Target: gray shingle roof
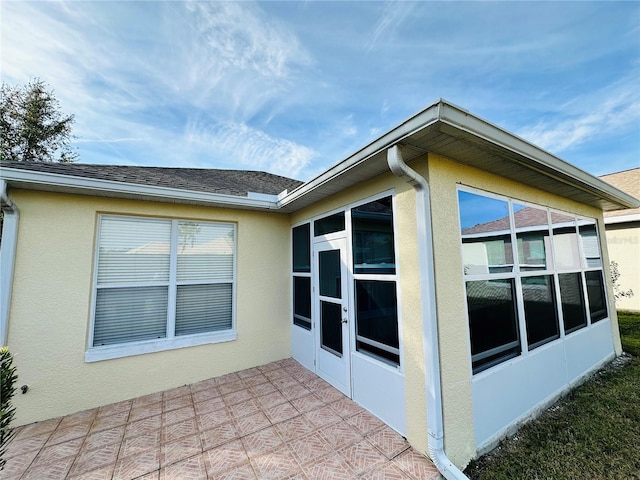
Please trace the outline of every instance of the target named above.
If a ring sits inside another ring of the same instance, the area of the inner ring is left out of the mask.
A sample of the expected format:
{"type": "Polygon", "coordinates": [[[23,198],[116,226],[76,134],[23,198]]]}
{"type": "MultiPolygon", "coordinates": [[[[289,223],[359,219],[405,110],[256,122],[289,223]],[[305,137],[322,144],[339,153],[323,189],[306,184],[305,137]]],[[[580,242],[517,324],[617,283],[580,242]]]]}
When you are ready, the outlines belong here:
{"type": "Polygon", "coordinates": [[[72,163],[49,163],[1,162],[0,169],[10,168],[95,179],[136,184],[158,186],[211,193],[241,196],[245,196],[250,192],[276,195],[285,190],[292,190],[304,182],[293,179],[260,171],[209,169],[103,165],[72,163]]]}

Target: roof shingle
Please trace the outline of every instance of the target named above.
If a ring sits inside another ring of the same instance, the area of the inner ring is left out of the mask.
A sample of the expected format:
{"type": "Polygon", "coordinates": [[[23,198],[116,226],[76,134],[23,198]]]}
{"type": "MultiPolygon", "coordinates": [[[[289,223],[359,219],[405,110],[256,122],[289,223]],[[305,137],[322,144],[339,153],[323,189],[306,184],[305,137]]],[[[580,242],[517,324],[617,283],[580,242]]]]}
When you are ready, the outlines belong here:
{"type": "Polygon", "coordinates": [[[111,165],[103,165],[72,163],[39,163],[17,162],[1,162],[0,169],[10,168],[55,174],[135,184],[158,186],[210,193],[240,196],[247,196],[248,192],[277,195],[285,190],[292,190],[304,182],[293,179],[260,171],[159,167],[111,165]]]}

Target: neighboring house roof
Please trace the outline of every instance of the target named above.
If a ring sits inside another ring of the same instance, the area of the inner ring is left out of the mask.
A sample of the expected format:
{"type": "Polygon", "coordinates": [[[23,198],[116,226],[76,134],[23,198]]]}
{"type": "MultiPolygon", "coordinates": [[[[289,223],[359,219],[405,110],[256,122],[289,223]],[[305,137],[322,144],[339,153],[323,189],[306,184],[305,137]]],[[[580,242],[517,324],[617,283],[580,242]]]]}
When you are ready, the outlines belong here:
{"type": "MultiPolygon", "coordinates": [[[[514,212],[514,218],[516,229],[538,226],[548,226],[548,220],[546,210],[530,207],[526,207],[514,212]]],[[[510,227],[509,217],[507,216],[495,220],[481,224],[477,224],[462,231],[462,235],[468,235],[493,232],[509,231],[510,227]]]]}
{"type": "MultiPolygon", "coordinates": [[[[16,168],[2,169],[1,176],[9,187],[26,188],[82,194],[248,209],[269,209],[287,213],[301,209],[331,195],[388,171],[387,150],[394,145],[401,146],[406,162],[431,152],[463,164],[492,173],[538,189],[607,211],[640,206],[636,199],[572,165],[524,140],[444,100],[439,100],[306,183],[301,184],[288,179],[266,194],[259,189],[263,182],[257,182],[258,186],[245,185],[235,190],[227,183],[212,191],[203,186],[220,172],[231,172],[226,180],[244,182],[244,175],[270,175],[256,172],[196,170],[189,181],[175,182],[175,177],[163,183],[154,183],[155,179],[141,180],[145,176],[140,174],[133,178],[99,177],[97,172],[107,166],[95,166],[96,171],[61,173],[16,168]],[[204,177],[199,185],[192,177],[197,175],[204,177]],[[286,188],[294,190],[284,193],[279,193],[286,188]]],[[[54,167],[73,169],[75,165],[46,164],[54,167]]],[[[146,172],[148,167],[136,167],[146,172]]]]}
{"type": "Polygon", "coordinates": [[[274,195],[279,195],[282,191],[294,189],[304,182],[293,179],[260,171],[184,168],[108,165],[83,164],[77,163],[47,163],[3,162],[0,167],[55,174],[144,185],[157,186],[228,195],[245,196],[250,192],[274,195]]]}
{"type": "MultiPolygon", "coordinates": [[[[640,198],[640,167],[632,169],[605,175],[599,177],[603,180],[617,188],[637,198],[640,198]]],[[[640,208],[617,210],[605,212],[605,223],[617,223],[617,221],[636,221],[640,220],[640,208]],[[614,217],[623,217],[621,216],[630,217],[627,219],[618,218],[614,219],[614,217]]]]}

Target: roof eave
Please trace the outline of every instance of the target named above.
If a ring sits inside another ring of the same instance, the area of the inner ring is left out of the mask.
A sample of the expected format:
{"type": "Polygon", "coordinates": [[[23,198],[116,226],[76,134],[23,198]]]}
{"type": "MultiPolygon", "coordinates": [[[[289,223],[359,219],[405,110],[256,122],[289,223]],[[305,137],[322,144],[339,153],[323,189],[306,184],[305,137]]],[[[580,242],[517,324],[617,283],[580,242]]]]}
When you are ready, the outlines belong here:
{"type": "Polygon", "coordinates": [[[163,202],[181,203],[185,204],[250,209],[261,209],[277,210],[276,196],[271,200],[264,198],[255,198],[255,196],[240,196],[210,193],[197,191],[150,185],[136,184],[116,181],[40,172],[12,168],[2,170],[2,179],[6,181],[9,186],[16,188],[25,188],[49,191],[61,191],[65,193],[122,198],[132,198],[163,202]]]}

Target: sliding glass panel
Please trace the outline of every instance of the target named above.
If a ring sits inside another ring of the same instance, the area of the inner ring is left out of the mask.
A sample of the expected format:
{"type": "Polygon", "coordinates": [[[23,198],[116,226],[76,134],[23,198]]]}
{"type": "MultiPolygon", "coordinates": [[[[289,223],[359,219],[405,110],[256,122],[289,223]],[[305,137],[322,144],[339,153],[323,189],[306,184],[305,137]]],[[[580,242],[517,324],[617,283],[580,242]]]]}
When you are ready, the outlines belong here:
{"type": "Polygon", "coordinates": [[[549,229],[547,211],[532,207],[521,205],[516,203],[514,206],[514,219],[517,235],[517,247],[520,271],[532,271],[545,270],[553,268],[550,256],[548,255],[549,249],[549,229]]]}
{"type": "Polygon", "coordinates": [[[479,372],[509,358],[519,355],[521,351],[516,310],[514,279],[504,279],[502,280],[468,281],[466,284],[473,368],[474,374],[479,372]]]}
{"type": "Polygon", "coordinates": [[[235,230],[233,224],[220,224],[189,222],[180,221],[178,225],[177,266],[177,282],[199,282],[221,280],[233,281],[233,263],[235,230]]]}
{"type": "Polygon", "coordinates": [[[125,343],[153,339],[166,338],[166,332],[168,301],[168,287],[130,287],[126,288],[109,288],[97,290],[94,329],[93,346],[98,346],[125,343]]]}
{"type": "Polygon", "coordinates": [[[232,329],[232,284],[184,285],[177,287],[175,332],[176,336],[210,332],[214,332],[232,329]]]}
{"type": "Polygon", "coordinates": [[[292,232],[293,242],[292,251],[293,249],[293,272],[304,272],[309,273],[311,270],[310,264],[311,260],[310,245],[310,224],[307,223],[293,228],[292,232]]]}
{"type": "Polygon", "coordinates": [[[294,276],[293,281],[294,311],[294,324],[306,329],[311,330],[311,278],[307,277],[300,277],[294,276]]]}
{"type": "Polygon", "coordinates": [[[341,305],[336,303],[321,301],[320,315],[321,335],[321,344],[322,348],[331,352],[341,357],[343,352],[342,343],[342,318],[341,305]]]}
{"type": "Polygon", "coordinates": [[[602,271],[589,271],[585,273],[591,322],[594,323],[607,317],[606,296],[605,298],[604,285],[602,271]]]}
{"type": "Polygon", "coordinates": [[[602,263],[596,226],[594,221],[579,221],[579,223],[586,223],[579,226],[580,239],[586,267],[590,268],[593,267],[601,267],[602,263]]]}
{"type": "Polygon", "coordinates": [[[558,275],[565,334],[567,334],[584,327],[587,325],[586,307],[584,298],[581,273],[578,272],[574,273],[566,273],[558,275]]]}
{"type": "Polygon", "coordinates": [[[314,236],[319,236],[327,234],[341,231],[345,230],[345,212],[340,212],[333,215],[328,216],[315,221],[314,222],[314,236]]]}
{"type": "Polygon", "coordinates": [[[510,234],[510,224],[508,202],[467,192],[459,191],[460,220],[462,241],[462,254],[465,274],[469,275],[508,272],[513,271],[513,253],[510,234]]]}
{"type": "Polygon", "coordinates": [[[559,337],[559,326],[558,322],[553,280],[553,276],[537,276],[535,277],[525,277],[521,279],[522,290],[524,306],[528,345],[530,350],[535,348],[559,337]]]}
{"type": "Polygon", "coordinates": [[[161,220],[106,216],[101,218],[97,278],[98,285],[125,283],[160,282],[168,282],[169,278],[171,227],[171,221],[161,220]]]}
{"type": "Polygon", "coordinates": [[[399,347],[396,292],[396,285],[394,281],[375,281],[355,280],[356,298],[356,349],[382,358],[397,365],[399,364],[399,347]]]}
{"type": "Polygon", "coordinates": [[[394,238],[393,229],[392,202],[391,196],[351,209],[353,240],[353,251],[354,273],[363,274],[395,274],[394,238]]]}
{"type": "Polygon", "coordinates": [[[318,263],[319,271],[319,295],[336,298],[341,298],[341,275],[340,254],[340,250],[328,250],[326,251],[320,251],[318,263]]]}

